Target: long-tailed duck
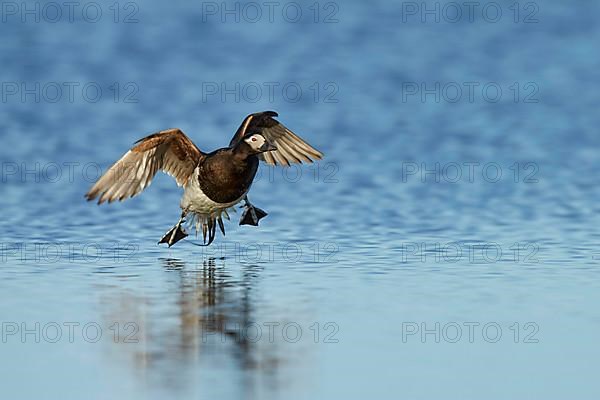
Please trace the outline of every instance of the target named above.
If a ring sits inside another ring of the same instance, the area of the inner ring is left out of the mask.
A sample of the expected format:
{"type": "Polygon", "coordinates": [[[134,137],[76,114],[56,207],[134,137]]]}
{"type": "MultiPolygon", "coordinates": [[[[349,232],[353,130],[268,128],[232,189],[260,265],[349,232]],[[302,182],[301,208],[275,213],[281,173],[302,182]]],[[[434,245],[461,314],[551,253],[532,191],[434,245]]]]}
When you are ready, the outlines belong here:
{"type": "Polygon", "coordinates": [[[179,129],[169,129],[148,136],[140,140],[107,171],[86,194],[88,201],[99,197],[98,204],[130,198],[138,194],[151,184],[153,178],[159,169],[170,175],[185,189],[180,204],[182,212],[178,223],[163,236],[159,243],[166,243],[170,247],[188,235],[183,226],[187,216],[191,216],[190,223],[198,233],[201,228],[205,245],[210,245],[215,239],[217,223],[224,236],[225,232],[222,217],[229,219],[228,210],[244,200],[244,209],[239,225],[256,225],[267,213],[251,204],[247,196],[258,169],[259,159],[270,165],[288,166],[292,163],[312,162],[322,158],[322,154],[272,117],[279,116],[274,111],[267,111],[248,115],[244,120],[227,147],[208,153],[203,152],[179,129]]]}

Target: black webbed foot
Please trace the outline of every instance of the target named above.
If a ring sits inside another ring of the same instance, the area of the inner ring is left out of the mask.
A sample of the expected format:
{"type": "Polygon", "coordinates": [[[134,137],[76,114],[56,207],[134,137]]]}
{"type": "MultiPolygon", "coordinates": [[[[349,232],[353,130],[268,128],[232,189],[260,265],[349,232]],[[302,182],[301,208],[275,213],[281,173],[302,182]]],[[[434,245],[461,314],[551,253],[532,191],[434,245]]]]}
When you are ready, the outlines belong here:
{"type": "Polygon", "coordinates": [[[188,236],[188,235],[184,228],[181,227],[181,224],[178,224],[165,234],[157,244],[167,243],[169,248],[179,241],[183,239],[188,236]]]}
{"type": "Polygon", "coordinates": [[[268,215],[265,211],[252,205],[248,203],[244,207],[244,211],[241,217],[239,225],[247,225],[258,226],[259,221],[263,218],[268,215]]]}

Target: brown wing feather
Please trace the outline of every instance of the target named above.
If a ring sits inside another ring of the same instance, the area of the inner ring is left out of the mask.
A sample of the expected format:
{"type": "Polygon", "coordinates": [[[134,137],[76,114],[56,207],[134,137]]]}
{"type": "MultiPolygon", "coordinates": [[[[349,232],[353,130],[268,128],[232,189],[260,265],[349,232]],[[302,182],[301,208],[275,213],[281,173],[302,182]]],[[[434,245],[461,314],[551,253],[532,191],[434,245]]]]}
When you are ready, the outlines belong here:
{"type": "Polygon", "coordinates": [[[271,110],[259,113],[251,114],[246,117],[236,132],[229,145],[234,146],[247,134],[256,132],[260,132],[269,141],[278,148],[277,150],[261,154],[259,158],[268,164],[288,166],[292,163],[300,163],[304,162],[311,163],[315,160],[322,159],[323,154],[314,148],[278,121],[273,118],[279,115],[271,110]]]}
{"type": "Polygon", "coordinates": [[[201,159],[204,155],[188,137],[180,129],[170,129],[153,134],[140,140],[107,171],[86,194],[87,200],[92,200],[99,196],[98,204],[105,202],[121,201],[134,196],[138,194],[150,185],[155,175],[159,169],[175,178],[178,185],[182,186],[186,183],[201,159]]]}

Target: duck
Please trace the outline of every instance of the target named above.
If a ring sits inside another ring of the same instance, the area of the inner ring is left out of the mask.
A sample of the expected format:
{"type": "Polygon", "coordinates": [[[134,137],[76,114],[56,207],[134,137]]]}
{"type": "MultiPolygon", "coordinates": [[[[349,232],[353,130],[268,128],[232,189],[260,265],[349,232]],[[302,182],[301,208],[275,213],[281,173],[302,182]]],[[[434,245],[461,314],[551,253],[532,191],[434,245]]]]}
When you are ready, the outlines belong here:
{"type": "Polygon", "coordinates": [[[167,244],[169,248],[189,235],[186,226],[196,230],[196,237],[202,230],[203,246],[209,246],[215,240],[217,225],[224,237],[225,233],[223,218],[230,220],[229,212],[242,202],[243,212],[238,225],[258,226],[260,220],[268,215],[265,211],[253,205],[248,198],[248,193],[256,176],[260,162],[273,166],[288,167],[293,164],[312,163],[323,158],[323,153],[313,147],[277,120],[278,114],[273,111],[263,111],[246,116],[232,138],[228,146],[209,153],[202,152],[182,130],[175,128],[159,131],[141,139],[105,172],[84,196],[89,201],[97,199],[98,205],[125,200],[136,196],[149,186],[159,170],[173,177],[179,187],[183,187],[183,194],[180,201],[181,214],[177,223],[159,240],[158,244],[167,244]]]}

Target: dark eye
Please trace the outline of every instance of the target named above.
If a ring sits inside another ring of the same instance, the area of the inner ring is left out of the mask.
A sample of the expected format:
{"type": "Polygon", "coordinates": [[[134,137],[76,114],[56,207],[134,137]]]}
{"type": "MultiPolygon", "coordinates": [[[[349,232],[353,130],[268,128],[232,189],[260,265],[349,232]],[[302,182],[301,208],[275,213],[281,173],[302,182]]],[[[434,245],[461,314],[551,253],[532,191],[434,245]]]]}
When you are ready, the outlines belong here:
{"type": "Polygon", "coordinates": [[[254,136],[251,140],[254,142],[257,141],[257,140],[254,136]]]}

